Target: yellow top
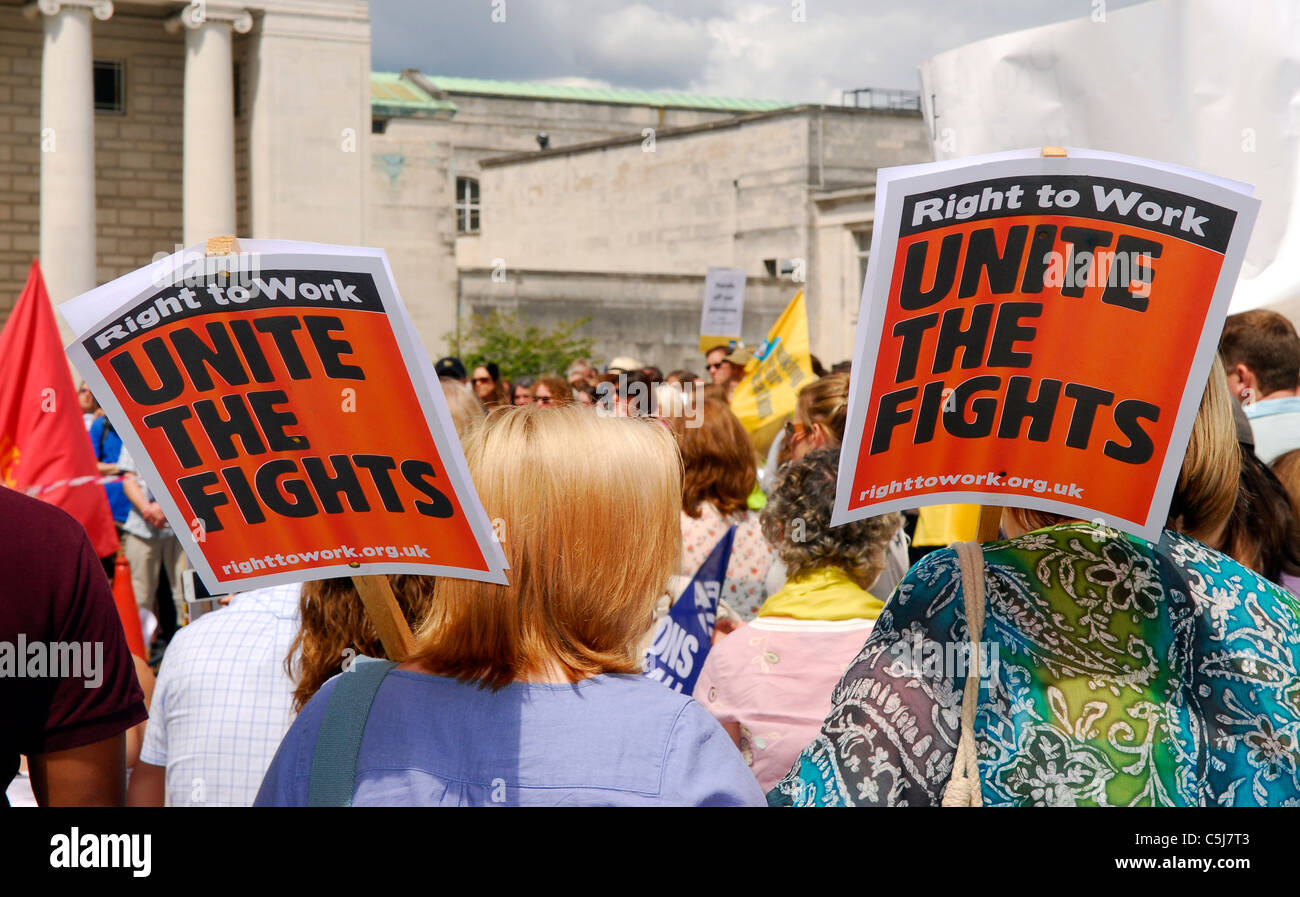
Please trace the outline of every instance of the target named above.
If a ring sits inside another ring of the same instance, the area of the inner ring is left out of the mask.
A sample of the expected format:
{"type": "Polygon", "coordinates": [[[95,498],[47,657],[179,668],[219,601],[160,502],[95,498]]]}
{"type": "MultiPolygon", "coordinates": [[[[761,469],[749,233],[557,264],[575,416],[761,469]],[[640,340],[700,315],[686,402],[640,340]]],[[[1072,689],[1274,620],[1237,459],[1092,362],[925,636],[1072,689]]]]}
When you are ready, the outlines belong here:
{"type": "Polygon", "coordinates": [[[782,589],[768,597],[756,614],[760,617],[778,616],[806,620],[832,621],[854,619],[877,620],[884,603],[851,580],[844,571],[838,568],[821,568],[810,572],[795,580],[788,581],[782,589]]]}

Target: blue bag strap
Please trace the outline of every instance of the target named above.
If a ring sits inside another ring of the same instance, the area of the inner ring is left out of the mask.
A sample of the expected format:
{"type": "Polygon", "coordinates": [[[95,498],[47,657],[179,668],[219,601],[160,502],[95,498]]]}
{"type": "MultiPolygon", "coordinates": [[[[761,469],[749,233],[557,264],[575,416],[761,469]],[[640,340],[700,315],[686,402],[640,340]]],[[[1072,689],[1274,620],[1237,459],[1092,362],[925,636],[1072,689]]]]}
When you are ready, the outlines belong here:
{"type": "Polygon", "coordinates": [[[310,775],[308,806],[351,807],[355,783],[357,760],[368,717],[375,697],[385,677],[397,664],[391,661],[358,656],[352,669],[341,675],[330,697],[317,737],[310,775]]]}

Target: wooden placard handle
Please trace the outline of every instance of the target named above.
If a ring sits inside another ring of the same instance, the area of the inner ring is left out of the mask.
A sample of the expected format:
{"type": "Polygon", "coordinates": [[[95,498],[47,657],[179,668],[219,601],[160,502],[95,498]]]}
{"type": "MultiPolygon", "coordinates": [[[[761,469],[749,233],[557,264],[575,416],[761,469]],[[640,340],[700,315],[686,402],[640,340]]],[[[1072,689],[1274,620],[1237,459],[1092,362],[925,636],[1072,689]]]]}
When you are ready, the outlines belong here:
{"type": "Polygon", "coordinates": [[[413,653],[413,634],[399,606],[387,576],[382,575],[354,575],[352,580],[362,600],[363,604],[381,639],[388,659],[401,664],[413,653]]]}
{"type": "MultiPolygon", "coordinates": [[[[413,651],[413,635],[397,601],[387,577],[383,575],[353,575],[352,580],[361,598],[367,613],[374,624],[382,642],[388,659],[399,663],[405,661],[413,651]]],[[[209,238],[205,246],[205,257],[224,256],[241,252],[235,235],[222,235],[209,238]]]]}
{"type": "Polygon", "coordinates": [[[980,509],[978,518],[976,540],[981,543],[997,541],[999,537],[999,528],[1003,509],[999,506],[992,506],[982,505],[980,509]]]}

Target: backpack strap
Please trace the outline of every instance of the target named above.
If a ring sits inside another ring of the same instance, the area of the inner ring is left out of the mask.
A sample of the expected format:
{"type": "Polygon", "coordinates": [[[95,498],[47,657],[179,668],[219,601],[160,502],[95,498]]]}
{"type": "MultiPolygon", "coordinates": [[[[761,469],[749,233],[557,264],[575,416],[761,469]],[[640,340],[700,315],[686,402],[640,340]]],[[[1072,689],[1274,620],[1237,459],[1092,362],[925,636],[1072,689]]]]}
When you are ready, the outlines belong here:
{"type": "Polygon", "coordinates": [[[398,665],[394,662],[359,656],[351,670],[341,674],[331,695],[318,733],[310,772],[308,806],[351,806],[355,784],[357,759],[366,725],[374,699],[386,675],[398,665]]]}

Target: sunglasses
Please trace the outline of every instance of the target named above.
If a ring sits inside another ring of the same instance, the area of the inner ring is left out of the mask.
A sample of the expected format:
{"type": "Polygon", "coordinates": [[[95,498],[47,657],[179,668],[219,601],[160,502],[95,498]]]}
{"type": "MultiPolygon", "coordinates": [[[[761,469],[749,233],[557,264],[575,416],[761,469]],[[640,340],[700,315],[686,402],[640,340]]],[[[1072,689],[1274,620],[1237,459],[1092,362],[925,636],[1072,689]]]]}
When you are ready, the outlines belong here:
{"type": "Polygon", "coordinates": [[[787,421],[784,427],[785,438],[792,443],[800,440],[805,436],[807,429],[804,424],[793,421],[787,421]]]}
{"type": "Polygon", "coordinates": [[[476,385],[481,384],[491,383],[492,381],[490,377],[476,377],[471,379],[471,382],[476,385]]]}
{"type": "Polygon", "coordinates": [[[553,401],[553,397],[549,396],[536,396],[532,399],[534,403],[543,404],[551,404],[553,401]]]}
{"type": "Polygon", "coordinates": [[[707,370],[712,371],[719,368],[724,364],[730,364],[730,362],[723,361],[721,362],[709,363],[706,367],[707,370]]]}

